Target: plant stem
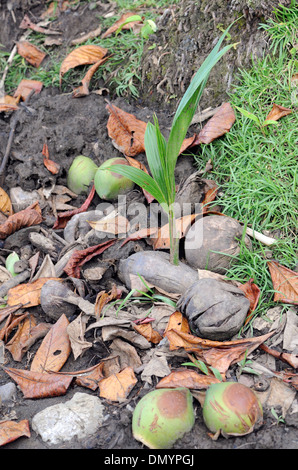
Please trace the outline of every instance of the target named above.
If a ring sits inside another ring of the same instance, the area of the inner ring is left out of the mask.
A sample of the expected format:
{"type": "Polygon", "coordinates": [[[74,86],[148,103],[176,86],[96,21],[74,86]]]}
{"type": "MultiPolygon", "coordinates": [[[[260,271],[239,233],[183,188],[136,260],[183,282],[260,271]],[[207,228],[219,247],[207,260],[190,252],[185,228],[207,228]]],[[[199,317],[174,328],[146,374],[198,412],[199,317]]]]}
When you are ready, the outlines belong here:
{"type": "Polygon", "coordinates": [[[170,262],[175,265],[178,265],[179,261],[179,250],[178,252],[179,244],[179,240],[178,235],[176,229],[176,223],[175,214],[173,208],[173,204],[170,204],[169,209],[168,217],[169,219],[169,226],[170,248],[170,262]]]}

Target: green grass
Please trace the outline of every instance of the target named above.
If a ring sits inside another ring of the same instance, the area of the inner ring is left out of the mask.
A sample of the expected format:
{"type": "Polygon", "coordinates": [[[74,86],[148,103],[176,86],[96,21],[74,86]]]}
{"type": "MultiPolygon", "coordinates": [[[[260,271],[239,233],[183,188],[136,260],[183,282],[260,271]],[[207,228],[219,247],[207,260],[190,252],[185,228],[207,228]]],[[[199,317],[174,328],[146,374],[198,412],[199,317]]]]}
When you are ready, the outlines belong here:
{"type": "Polygon", "coordinates": [[[213,170],[206,177],[214,179],[220,186],[219,198],[214,202],[221,205],[221,211],[258,231],[268,233],[279,241],[269,248],[254,240],[252,251],[243,246],[235,264],[228,272],[228,277],[243,282],[252,277],[261,290],[261,298],[254,316],[266,313],[267,309],[277,305],[273,301],[273,288],[267,262],[271,257],[290,269],[295,269],[297,262],[297,151],[298,136],[296,95],[290,81],[291,74],[297,71],[297,61],[293,62],[293,54],[285,47],[276,55],[269,55],[262,59],[254,62],[250,70],[240,72],[238,84],[230,95],[230,102],[235,111],[236,121],[229,133],[208,145],[203,145],[201,154],[196,159],[199,169],[203,169],[208,159],[212,158],[213,170]],[[241,114],[235,107],[238,106],[256,115],[263,122],[272,107],[273,103],[292,109],[292,114],[281,118],[276,125],[271,125],[261,130],[255,122],[241,114]]]}

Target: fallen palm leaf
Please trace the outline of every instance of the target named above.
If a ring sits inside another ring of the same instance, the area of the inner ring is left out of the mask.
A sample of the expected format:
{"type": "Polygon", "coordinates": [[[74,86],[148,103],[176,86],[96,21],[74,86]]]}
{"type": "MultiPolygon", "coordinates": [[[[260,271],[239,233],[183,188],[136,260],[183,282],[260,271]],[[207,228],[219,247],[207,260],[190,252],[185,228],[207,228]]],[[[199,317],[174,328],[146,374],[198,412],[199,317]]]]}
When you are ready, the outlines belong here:
{"type": "Polygon", "coordinates": [[[55,280],[60,281],[60,278],[40,278],[33,282],[24,284],[21,284],[9,289],[7,303],[10,306],[15,306],[21,304],[27,308],[35,306],[40,305],[40,295],[42,286],[49,280],[55,280]]]}
{"type": "Polygon", "coordinates": [[[197,138],[192,145],[204,144],[208,144],[226,133],[230,130],[236,119],[234,111],[229,103],[223,103],[213,117],[209,119],[205,126],[201,130],[197,138]]]}
{"type": "Polygon", "coordinates": [[[25,58],[31,65],[37,68],[39,67],[46,56],[46,54],[42,52],[39,48],[32,44],[27,41],[21,41],[17,42],[17,50],[18,54],[25,58]]]}
{"type": "Polygon", "coordinates": [[[37,201],[30,206],[25,209],[14,214],[8,217],[8,218],[4,223],[0,225],[0,239],[4,239],[15,232],[24,227],[28,227],[34,225],[40,224],[43,220],[40,207],[37,201]]]}
{"type": "Polygon", "coordinates": [[[69,70],[78,66],[84,65],[93,64],[99,61],[105,57],[108,51],[108,50],[100,46],[92,45],[83,45],[85,46],[80,46],[72,51],[63,61],[61,65],[59,74],[60,80],[60,86],[62,81],[63,75],[69,70]]]}
{"type": "Polygon", "coordinates": [[[55,372],[59,371],[66,361],[70,354],[71,350],[70,342],[67,329],[69,322],[66,316],[62,314],[58,321],[53,325],[45,337],[35,355],[30,368],[31,372],[42,372],[51,371],[55,372]]]}
{"type": "Polygon", "coordinates": [[[130,392],[137,382],[133,369],[131,367],[127,367],[120,372],[112,375],[107,378],[102,379],[99,383],[99,389],[100,391],[99,396],[108,400],[113,401],[122,401],[126,399],[130,392]]]}
{"type": "Polygon", "coordinates": [[[136,15],[132,12],[129,12],[125,13],[109,28],[101,36],[103,39],[110,36],[118,30],[119,28],[124,29],[131,29],[136,24],[141,24],[142,22],[139,15],[136,15]],[[126,20],[129,19],[129,18],[133,19],[130,22],[126,23],[126,20]]]}
{"type": "Polygon", "coordinates": [[[276,121],[280,119],[280,118],[292,113],[292,110],[276,104],[274,103],[272,108],[268,115],[267,115],[266,119],[263,124],[263,126],[267,126],[265,125],[269,124],[269,121],[276,121]]]}
{"type": "Polygon", "coordinates": [[[94,256],[98,256],[100,254],[115,243],[118,239],[111,239],[99,245],[92,246],[86,249],[80,250],[75,250],[64,268],[64,272],[71,277],[80,278],[80,269],[87,261],[91,260],[94,256]]]}
{"type": "Polygon", "coordinates": [[[29,425],[29,421],[26,419],[18,422],[5,420],[0,422],[0,447],[14,441],[20,437],[25,436],[30,438],[31,436],[29,425]]]}
{"type": "Polygon", "coordinates": [[[7,193],[0,187],[0,211],[7,216],[11,216],[13,213],[12,204],[10,199],[7,193]]]}
{"type": "Polygon", "coordinates": [[[19,385],[25,398],[40,398],[61,396],[65,394],[73,378],[72,376],[50,373],[35,372],[35,371],[11,368],[4,367],[4,371],[19,385]]]}
{"type": "Polygon", "coordinates": [[[134,116],[109,103],[106,108],[110,114],[107,125],[108,132],[109,136],[112,140],[113,145],[126,156],[134,156],[145,151],[144,142],[144,137],[147,124],[134,116]]]}
{"type": "Polygon", "coordinates": [[[197,357],[208,365],[217,368],[221,374],[225,374],[230,365],[240,361],[254,350],[261,344],[274,334],[274,331],[270,332],[267,334],[257,337],[232,341],[226,341],[222,342],[205,339],[200,338],[196,336],[171,329],[166,334],[170,344],[170,350],[174,350],[179,348],[183,348],[187,351],[195,353],[197,357]]]}
{"type": "Polygon", "coordinates": [[[76,98],[85,96],[89,95],[89,85],[92,78],[94,74],[98,69],[100,65],[104,64],[108,59],[110,57],[104,57],[91,66],[89,70],[87,72],[82,81],[82,85],[79,87],[73,90],[72,95],[73,98],[76,98]]]}
{"type": "Polygon", "coordinates": [[[275,291],[274,296],[274,301],[279,302],[287,303],[297,305],[298,303],[298,273],[291,270],[283,266],[276,261],[269,261],[267,262],[273,283],[273,287],[275,291]]]}
{"type": "Polygon", "coordinates": [[[183,387],[195,390],[206,389],[213,383],[220,383],[220,380],[215,377],[211,375],[206,375],[200,374],[193,370],[187,369],[172,371],[169,375],[161,379],[156,386],[156,388],[172,388],[183,387]]]}
{"type": "Polygon", "coordinates": [[[58,216],[53,226],[53,229],[58,229],[65,228],[65,227],[67,223],[72,217],[74,215],[82,212],[86,212],[89,207],[91,203],[95,193],[95,189],[94,184],[88,196],[85,201],[80,208],[68,211],[58,214],[58,216]]]}

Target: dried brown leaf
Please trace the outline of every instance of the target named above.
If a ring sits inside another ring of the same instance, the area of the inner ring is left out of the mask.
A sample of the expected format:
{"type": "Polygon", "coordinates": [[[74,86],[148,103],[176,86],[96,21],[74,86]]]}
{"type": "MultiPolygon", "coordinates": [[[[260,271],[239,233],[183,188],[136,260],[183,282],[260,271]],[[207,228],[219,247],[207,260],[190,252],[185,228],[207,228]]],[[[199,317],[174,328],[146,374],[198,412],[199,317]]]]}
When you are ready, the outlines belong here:
{"type": "Polygon", "coordinates": [[[108,50],[100,46],[92,45],[83,45],[85,46],[80,46],[72,51],[63,61],[61,65],[59,74],[60,78],[60,86],[64,74],[69,70],[78,66],[84,65],[93,64],[99,61],[104,58],[108,51],[108,50]]]}
{"type": "Polygon", "coordinates": [[[134,324],[133,327],[137,332],[143,336],[150,342],[154,344],[158,344],[162,339],[162,336],[155,330],[153,328],[151,323],[141,323],[139,324],[134,324]]]}
{"type": "Polygon", "coordinates": [[[137,382],[137,378],[136,378],[132,367],[127,367],[120,372],[103,379],[99,382],[100,396],[101,397],[111,401],[122,401],[126,399],[130,392],[137,382]]]}
{"type": "Polygon", "coordinates": [[[54,280],[61,281],[61,279],[53,277],[54,278],[40,278],[33,282],[24,284],[20,284],[8,290],[8,294],[7,303],[10,306],[15,306],[21,304],[27,308],[35,306],[40,305],[40,295],[41,289],[45,282],[50,280],[54,280]]]}
{"type": "Polygon", "coordinates": [[[28,96],[31,92],[33,89],[36,94],[38,94],[42,91],[43,84],[41,81],[25,79],[22,79],[17,88],[14,94],[15,99],[16,98],[21,98],[24,102],[28,96]]]}
{"type": "Polygon", "coordinates": [[[8,195],[4,190],[4,189],[0,187],[0,211],[7,216],[9,216],[13,215],[12,203],[8,195]]]}
{"type": "Polygon", "coordinates": [[[65,394],[73,378],[72,376],[64,375],[53,373],[44,373],[27,370],[4,367],[4,371],[18,384],[22,391],[25,398],[40,398],[60,396],[65,394]]]}
{"type": "Polygon", "coordinates": [[[29,420],[25,419],[18,422],[6,420],[0,422],[0,446],[7,444],[23,436],[30,438],[31,436],[29,425],[29,420]]]}
{"type": "Polygon", "coordinates": [[[280,119],[280,118],[292,113],[292,110],[276,104],[274,103],[272,108],[268,115],[267,116],[265,122],[266,124],[266,121],[271,120],[276,121],[280,119]]]}
{"type": "Polygon", "coordinates": [[[217,368],[221,374],[225,374],[231,364],[241,361],[244,357],[255,349],[267,339],[274,334],[274,331],[270,332],[267,334],[257,337],[232,341],[226,341],[222,342],[205,339],[189,334],[183,333],[177,330],[171,329],[166,334],[170,344],[170,350],[174,350],[179,348],[183,348],[189,352],[195,352],[197,358],[203,361],[209,366],[217,368]]]}
{"type": "Polygon", "coordinates": [[[89,95],[89,85],[92,78],[95,72],[98,70],[99,66],[104,64],[109,58],[110,57],[103,57],[105,58],[101,59],[91,66],[89,70],[87,72],[82,81],[82,85],[79,87],[73,90],[72,95],[73,98],[77,98],[89,95]]]}
{"type": "Polygon", "coordinates": [[[209,119],[205,125],[200,132],[197,138],[193,143],[193,145],[197,145],[202,143],[207,144],[218,138],[226,133],[230,130],[236,119],[234,111],[230,104],[231,103],[223,103],[213,117],[209,119]]]}
{"type": "Polygon", "coordinates": [[[213,376],[200,374],[194,370],[186,369],[171,372],[169,375],[161,379],[156,386],[157,389],[162,388],[171,388],[184,387],[195,390],[206,389],[213,383],[218,383],[221,381],[213,376]]]}
{"type": "Polygon", "coordinates": [[[99,245],[92,246],[86,249],[80,250],[75,250],[68,262],[64,268],[64,270],[68,276],[78,278],[80,278],[80,270],[83,265],[94,257],[99,255],[109,247],[113,245],[118,239],[111,239],[99,245]]]}
{"type": "Polygon", "coordinates": [[[28,227],[34,225],[40,224],[43,220],[38,202],[35,202],[30,206],[25,209],[14,214],[8,217],[8,218],[4,223],[0,225],[0,239],[4,239],[15,232],[24,227],[28,227]]]}
{"type": "Polygon", "coordinates": [[[138,119],[132,114],[126,112],[111,104],[107,104],[106,108],[110,114],[107,125],[108,133],[115,147],[126,156],[134,156],[145,151],[144,138],[147,123],[144,122],[138,119]]]}
{"type": "Polygon", "coordinates": [[[85,201],[80,208],[60,213],[57,218],[53,226],[53,229],[58,229],[65,228],[65,227],[67,223],[72,217],[74,215],[82,212],[86,212],[90,205],[95,194],[95,186],[93,185],[91,190],[88,196],[85,201]]]}
{"type": "Polygon", "coordinates": [[[283,266],[276,261],[269,261],[267,262],[273,283],[273,287],[275,291],[274,296],[274,301],[298,305],[298,273],[291,270],[283,266]]]}
{"type": "Polygon", "coordinates": [[[18,54],[25,58],[31,65],[37,68],[39,67],[46,56],[47,55],[34,45],[27,41],[21,41],[17,42],[17,48],[18,54]]]}
{"type": "Polygon", "coordinates": [[[67,329],[69,322],[65,314],[62,314],[58,321],[53,325],[45,337],[35,355],[30,368],[32,372],[43,372],[51,371],[55,372],[59,371],[66,361],[71,352],[71,347],[67,329]]]}
{"type": "MultiPolygon", "coordinates": [[[[121,25],[130,17],[135,15],[135,13],[134,13],[130,11],[130,12],[125,13],[109,28],[103,33],[101,37],[104,38],[111,36],[114,32],[116,32],[121,25]]],[[[123,26],[122,29],[131,29],[136,24],[140,24],[143,22],[139,20],[135,20],[137,21],[132,21],[123,26]]]]}

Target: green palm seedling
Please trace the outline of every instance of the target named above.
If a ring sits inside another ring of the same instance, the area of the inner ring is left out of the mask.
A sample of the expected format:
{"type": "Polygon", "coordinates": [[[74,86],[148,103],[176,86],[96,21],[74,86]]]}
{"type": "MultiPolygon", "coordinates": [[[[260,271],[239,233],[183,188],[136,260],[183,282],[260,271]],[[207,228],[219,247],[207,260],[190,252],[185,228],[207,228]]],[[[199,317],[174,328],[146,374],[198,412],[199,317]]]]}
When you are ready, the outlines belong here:
{"type": "Polygon", "coordinates": [[[160,130],[158,120],[154,115],[154,124],[149,122],[146,127],[144,141],[147,160],[152,176],[139,169],[125,165],[114,165],[110,170],[128,178],[151,194],[159,203],[168,215],[169,225],[170,251],[170,259],[173,264],[178,264],[178,251],[179,237],[177,237],[174,210],[175,196],[176,196],[174,171],[181,147],[197,107],[212,68],[229,49],[235,45],[231,44],[226,46],[220,50],[221,45],[232,24],[222,35],[214,48],[197,71],[179,104],[173,120],[168,140],[165,139],[160,130]]]}

